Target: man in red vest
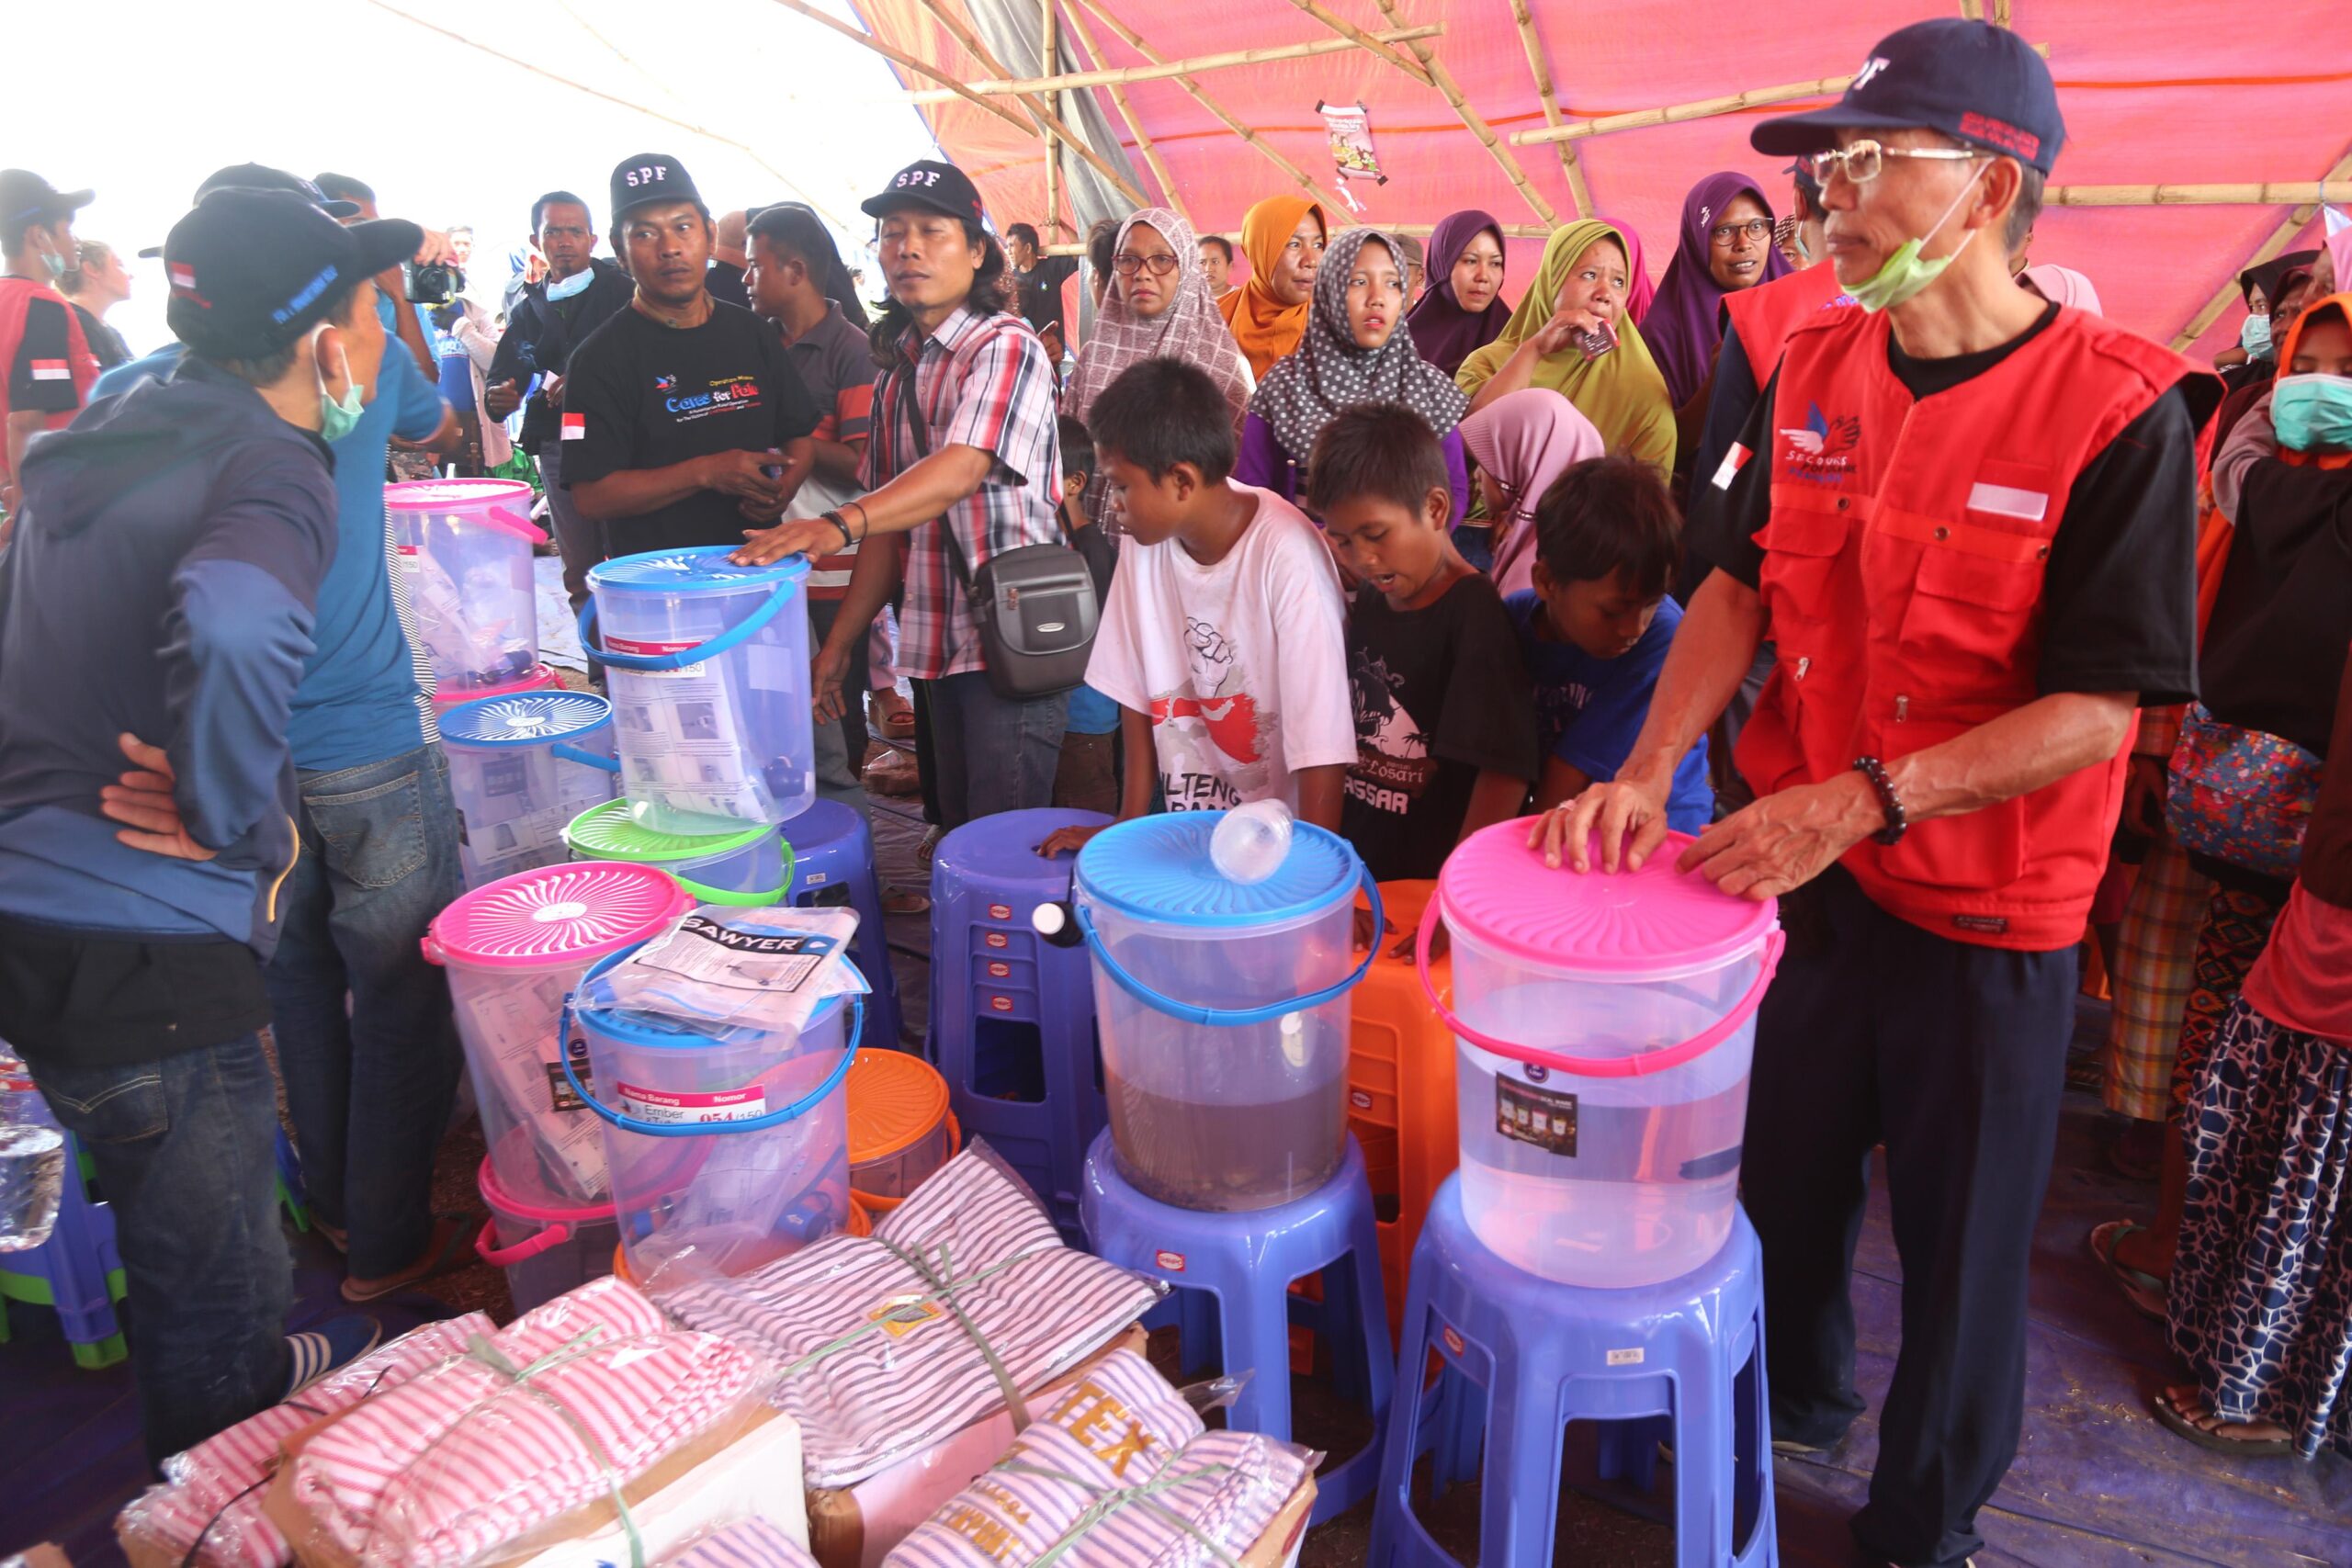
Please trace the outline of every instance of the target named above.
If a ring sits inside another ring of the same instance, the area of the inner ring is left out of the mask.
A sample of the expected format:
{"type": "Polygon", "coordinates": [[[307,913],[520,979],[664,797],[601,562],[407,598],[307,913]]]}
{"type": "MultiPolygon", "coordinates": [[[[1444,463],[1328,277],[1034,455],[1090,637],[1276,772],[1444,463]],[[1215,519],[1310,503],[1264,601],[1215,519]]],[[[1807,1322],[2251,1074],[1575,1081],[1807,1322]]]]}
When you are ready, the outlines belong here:
{"type": "Polygon", "coordinates": [[[2187,362],[2114,326],[2019,290],[2007,268],[2007,236],[2029,230],[2064,130],[2047,67],[2013,32],[1958,18],[1916,23],[1880,42],[1836,107],[1758,125],[1759,152],[1814,156],[1837,279],[1849,298],[1796,323],[1747,428],[1712,476],[1698,475],[1693,543],[1717,567],[1693,597],[1627,765],[1540,829],[1550,852],[1583,871],[1659,851],[1674,764],[1724,706],[1768,635],[1780,660],[1736,753],[1758,798],[1678,852],[1729,894],[1781,900],[1790,950],[1760,1012],[1743,1162],[1745,1201],[1762,1243],[1774,1446],[1832,1447],[1859,1413],[1849,1279],[1873,1145],[1883,1141],[1903,1283],[1903,1342],[1883,1412],[1871,1496],[1851,1525],[1871,1556],[1903,1565],[1961,1565],[1982,1543],[1974,1520],[2013,1460],[2021,1424],[2030,1246],[2052,1162],[2082,931],[2118,814],[2137,707],[2182,700],[2194,691],[2195,446],[2203,388],[2184,386],[2187,362]]]}
{"type": "Polygon", "coordinates": [[[54,285],[76,263],[77,250],[72,231],[73,214],[94,198],[91,191],[60,193],[37,173],[0,169],[0,420],[5,422],[5,445],[0,445],[0,511],[13,514],[17,506],[17,475],[28,443],[39,432],[63,428],[83,404],[99,369],[74,313],[54,285]]]}

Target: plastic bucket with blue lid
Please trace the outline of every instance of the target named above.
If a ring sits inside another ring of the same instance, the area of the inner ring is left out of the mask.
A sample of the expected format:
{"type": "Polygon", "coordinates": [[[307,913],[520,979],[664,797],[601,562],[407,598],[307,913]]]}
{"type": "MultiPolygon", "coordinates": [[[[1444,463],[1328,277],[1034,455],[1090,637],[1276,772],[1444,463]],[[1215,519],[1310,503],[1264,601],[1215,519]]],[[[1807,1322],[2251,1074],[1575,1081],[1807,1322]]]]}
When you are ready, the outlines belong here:
{"type": "Polygon", "coordinates": [[[385,510],[406,581],[418,639],[428,652],[438,689],[445,694],[469,694],[507,684],[528,674],[539,662],[533,548],[547,537],[528,518],[536,499],[528,482],[491,479],[437,479],[389,484],[385,489],[385,510]]]}
{"type": "Polygon", "coordinates": [[[1782,951],[1775,903],[1724,895],[1701,874],[1676,870],[1688,836],[1672,835],[1636,869],[1601,872],[1596,845],[1591,873],[1547,866],[1528,842],[1531,818],[1490,826],[1455,848],[1424,911],[1418,940],[1430,1004],[1456,1034],[1461,1192],[1465,1219],[1481,1240],[1506,1261],[1544,1278],[1586,1287],[1636,1287],[1674,1280],[1713,1258],[1733,1227],[1758,1009],[1782,951]],[[1439,919],[1451,935],[1452,1005],[1429,987],[1426,955],[1439,919]]]}
{"type": "Polygon", "coordinates": [[[1210,840],[1223,812],[1164,813],[1116,825],[1090,840],[1076,859],[1073,908],[1092,953],[1104,1078],[1115,1156],[1122,1174],[1144,1194],[1185,1209],[1237,1211],[1271,1207],[1311,1193],[1335,1172],[1342,1157],[1351,990],[1372,959],[1352,952],[1353,898],[1362,886],[1379,910],[1378,893],[1345,840],[1306,823],[1295,826],[1288,855],[1267,880],[1247,885],[1227,879],[1211,862],[1210,840]]]}
{"type": "Polygon", "coordinates": [[[664,832],[708,834],[746,823],[781,824],[806,808],[815,795],[805,560],[795,557],[763,568],[734,565],[728,546],[632,555],[601,563],[587,572],[594,603],[581,613],[582,647],[604,663],[616,718],[623,790],[637,821],[664,832]]]}
{"type": "MultiPolygon", "coordinates": [[[[602,1122],[608,1167],[631,1277],[651,1288],[748,1272],[844,1226],[850,1205],[846,1084],[865,998],[828,998],[798,1032],[740,1028],[707,1032],[606,1006],[570,1005],[570,1032],[582,1041],[591,1078],[583,1083],[568,1060],[564,1068],[575,1093],[602,1122]]],[[[576,996],[628,956],[629,949],[610,954],[590,968],[576,996]]]]}
{"type": "Polygon", "coordinates": [[[791,885],[796,863],[791,847],[777,828],[746,827],[711,835],[669,833],[640,825],[629,816],[627,802],[612,801],[586,811],[564,827],[562,837],[574,861],[610,860],[656,865],[678,879],[697,903],[763,908],[781,901],[791,885]]]}
{"type": "Polygon", "coordinates": [[[594,694],[557,690],[476,699],[443,710],[438,720],[460,825],[461,861],[468,887],[570,858],[562,829],[583,811],[614,799],[617,783],[610,704],[594,694]]]}
{"type": "Polygon", "coordinates": [[[501,1179],[516,1192],[542,1185],[570,1202],[589,1202],[609,1193],[600,1130],[562,1078],[560,1021],[564,998],[597,957],[654,936],[694,905],[678,883],[658,869],[633,864],[565,863],[515,874],[463,895],[435,918],[423,942],[424,957],[447,969],[455,1015],[492,1160],[502,1163],[501,1179]]]}

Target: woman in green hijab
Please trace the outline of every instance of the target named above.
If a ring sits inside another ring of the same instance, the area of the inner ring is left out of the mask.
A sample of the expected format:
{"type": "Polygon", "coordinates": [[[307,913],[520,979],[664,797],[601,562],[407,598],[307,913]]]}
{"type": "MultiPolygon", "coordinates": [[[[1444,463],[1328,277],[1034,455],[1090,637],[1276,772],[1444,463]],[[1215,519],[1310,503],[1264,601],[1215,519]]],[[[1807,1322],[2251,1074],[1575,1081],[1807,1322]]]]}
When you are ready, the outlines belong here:
{"type": "Polygon", "coordinates": [[[1671,472],[1676,453],[1674,412],[1664,378],[1626,309],[1634,285],[1624,237],[1611,224],[1589,219],[1556,230],[1546,245],[1535,284],[1523,297],[1498,337],[1463,361],[1456,384],[1473,395],[1472,412],[1505,395],[1532,386],[1560,391],[1597,427],[1611,453],[1632,455],[1652,463],[1662,475],[1671,472]],[[1604,325],[1615,336],[1615,345],[1588,357],[1583,341],[1604,325]]]}

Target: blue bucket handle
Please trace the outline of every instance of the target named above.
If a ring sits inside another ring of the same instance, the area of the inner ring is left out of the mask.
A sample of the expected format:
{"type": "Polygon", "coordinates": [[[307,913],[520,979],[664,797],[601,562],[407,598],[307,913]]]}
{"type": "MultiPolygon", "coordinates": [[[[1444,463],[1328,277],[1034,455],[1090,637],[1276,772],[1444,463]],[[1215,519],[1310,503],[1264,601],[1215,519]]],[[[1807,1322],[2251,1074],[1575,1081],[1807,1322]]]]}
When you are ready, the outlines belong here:
{"type": "Polygon", "coordinates": [[[577,621],[580,642],[584,651],[595,660],[620,669],[638,671],[668,671],[726,654],[755,635],[794,597],[801,583],[797,578],[788,578],[775,584],[767,602],[742,621],[697,647],[667,654],[650,655],[615,653],[598,647],[592,628],[596,621],[596,605],[593,597],[580,608],[577,621]]]}
{"type": "Polygon", "coordinates": [[[1289,1013],[1308,1010],[1341,998],[1363,979],[1380,952],[1385,918],[1378,886],[1366,867],[1360,872],[1362,885],[1368,895],[1374,932],[1363,961],[1346,977],[1318,991],[1284,1001],[1244,1009],[1214,1009],[1181,1002],[1155,991],[1118,964],[1100,936],[1084,904],[1074,899],[1071,904],[1079,926],[1102,970],[1127,994],[1153,1010],[1178,1020],[1212,1027],[1244,1027],[1270,1021],[1289,1013]]]}
{"type": "Polygon", "coordinates": [[[553,755],[560,759],[591,767],[608,773],[617,774],[620,771],[620,763],[616,759],[605,757],[582,750],[568,743],[560,741],[552,744],[550,748],[553,755]]]}
{"type": "MultiPolygon", "coordinates": [[[[757,1132],[795,1120],[811,1111],[842,1085],[858,1051],[865,1015],[865,994],[853,994],[853,1008],[841,1061],[820,1086],[797,1101],[755,1118],[726,1122],[684,1123],[650,1122],[616,1111],[601,1101],[579,1078],[568,1046],[560,1053],[564,1075],[572,1091],[603,1121],[624,1131],[654,1137],[687,1137],[757,1132]]],[[[571,1041],[575,1016],[574,993],[567,992],[561,1007],[559,1041],[571,1041]]]]}

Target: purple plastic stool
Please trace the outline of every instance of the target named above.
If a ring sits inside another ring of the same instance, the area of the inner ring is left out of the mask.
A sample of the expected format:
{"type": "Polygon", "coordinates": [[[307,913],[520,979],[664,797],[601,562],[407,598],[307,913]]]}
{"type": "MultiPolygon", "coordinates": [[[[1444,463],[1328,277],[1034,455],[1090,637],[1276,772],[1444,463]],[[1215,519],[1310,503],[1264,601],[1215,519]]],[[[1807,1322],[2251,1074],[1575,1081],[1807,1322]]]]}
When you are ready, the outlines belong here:
{"type": "Polygon", "coordinates": [[[902,1020],[898,989],[890,960],[869,828],[856,810],[837,801],[819,799],[784,825],[783,832],[793,857],[793,877],[786,902],[796,907],[844,902],[833,890],[846,888],[848,904],[858,913],[858,928],[851,945],[851,956],[871,987],[859,1046],[900,1049],[902,1020]]]}
{"type": "Polygon", "coordinates": [[[91,1201],[82,1178],[79,1145],[69,1133],[65,1143],[66,1165],[55,1229],[41,1247],[0,1257],[0,1343],[7,1339],[6,1304],[11,1302],[55,1309],[77,1365],[93,1370],[119,1364],[129,1352],[112,1304],[123,1298],[127,1286],[109,1204],[91,1201]]]}

